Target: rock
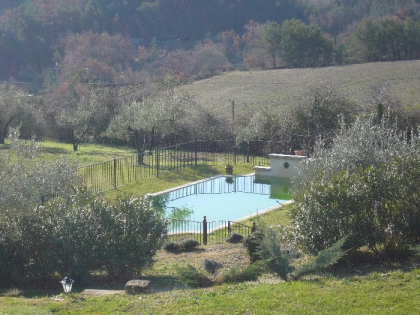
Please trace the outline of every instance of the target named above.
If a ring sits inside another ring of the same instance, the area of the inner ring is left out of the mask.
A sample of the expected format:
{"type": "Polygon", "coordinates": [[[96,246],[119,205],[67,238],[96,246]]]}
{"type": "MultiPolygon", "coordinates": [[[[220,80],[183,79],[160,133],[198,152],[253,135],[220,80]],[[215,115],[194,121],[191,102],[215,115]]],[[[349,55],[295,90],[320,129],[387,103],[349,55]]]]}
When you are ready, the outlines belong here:
{"type": "Polygon", "coordinates": [[[125,286],[125,290],[126,294],[134,295],[137,294],[146,293],[150,293],[151,289],[151,286],[150,281],[146,280],[131,280],[127,282],[125,286]]]}

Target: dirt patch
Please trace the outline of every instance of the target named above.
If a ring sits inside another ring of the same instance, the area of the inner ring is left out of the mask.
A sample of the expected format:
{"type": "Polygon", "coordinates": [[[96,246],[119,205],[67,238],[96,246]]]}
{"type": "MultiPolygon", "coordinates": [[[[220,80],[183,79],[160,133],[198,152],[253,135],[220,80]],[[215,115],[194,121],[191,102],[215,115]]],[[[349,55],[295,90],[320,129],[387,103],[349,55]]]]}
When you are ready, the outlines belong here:
{"type": "Polygon", "coordinates": [[[189,252],[171,253],[163,250],[158,253],[157,257],[157,261],[162,261],[174,264],[190,264],[197,268],[202,268],[204,259],[213,259],[221,263],[226,268],[230,268],[235,265],[245,266],[249,264],[249,258],[246,252],[246,248],[241,244],[227,244],[223,244],[202,246],[195,250],[189,252]]]}
{"type": "Polygon", "coordinates": [[[125,294],[125,290],[108,290],[90,289],[86,289],[80,294],[88,296],[101,296],[119,294],[125,294]]]}
{"type": "MultiPolygon", "coordinates": [[[[173,253],[162,250],[157,253],[156,260],[152,268],[143,271],[142,279],[150,280],[152,287],[151,292],[153,293],[166,291],[187,289],[187,287],[178,281],[175,266],[190,264],[199,270],[204,272],[203,263],[205,259],[212,259],[218,261],[223,267],[217,273],[221,273],[235,266],[245,267],[249,265],[249,258],[246,252],[246,248],[241,244],[230,244],[226,243],[222,244],[201,246],[193,251],[185,252],[179,252],[173,253]]],[[[209,275],[210,277],[214,278],[218,275],[209,275]]]]}

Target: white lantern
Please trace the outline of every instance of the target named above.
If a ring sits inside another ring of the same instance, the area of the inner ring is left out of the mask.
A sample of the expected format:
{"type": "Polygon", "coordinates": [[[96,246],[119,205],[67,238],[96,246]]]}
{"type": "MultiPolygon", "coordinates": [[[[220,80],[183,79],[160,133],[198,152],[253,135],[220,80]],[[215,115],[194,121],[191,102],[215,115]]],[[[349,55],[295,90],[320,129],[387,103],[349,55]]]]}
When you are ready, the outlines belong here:
{"type": "Polygon", "coordinates": [[[59,282],[62,284],[65,294],[66,293],[70,293],[72,288],[72,283],[73,285],[74,280],[71,279],[66,276],[62,281],[59,282]]]}

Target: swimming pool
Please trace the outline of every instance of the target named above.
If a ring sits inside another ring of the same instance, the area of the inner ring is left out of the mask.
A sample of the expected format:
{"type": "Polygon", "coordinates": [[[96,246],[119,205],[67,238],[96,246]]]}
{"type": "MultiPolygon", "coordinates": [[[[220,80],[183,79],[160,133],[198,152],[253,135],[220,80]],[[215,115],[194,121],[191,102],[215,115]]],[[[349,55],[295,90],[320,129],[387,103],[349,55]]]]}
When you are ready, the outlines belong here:
{"type": "Polygon", "coordinates": [[[291,185],[289,179],[280,179],[268,182],[255,182],[255,177],[251,175],[249,176],[221,176],[212,178],[177,188],[173,190],[154,195],[154,206],[163,210],[166,217],[176,217],[180,215],[185,220],[202,221],[204,216],[210,221],[232,221],[256,214],[292,199],[288,192],[291,185]]]}

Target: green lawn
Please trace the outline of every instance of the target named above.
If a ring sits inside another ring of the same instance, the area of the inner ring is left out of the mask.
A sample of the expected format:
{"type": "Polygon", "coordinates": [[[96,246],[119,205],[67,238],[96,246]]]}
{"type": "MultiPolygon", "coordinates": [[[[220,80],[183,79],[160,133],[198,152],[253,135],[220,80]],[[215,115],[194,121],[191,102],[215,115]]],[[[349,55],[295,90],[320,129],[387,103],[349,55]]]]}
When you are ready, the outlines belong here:
{"type": "Polygon", "coordinates": [[[42,141],[42,158],[48,160],[57,158],[59,156],[65,155],[69,160],[78,162],[81,166],[93,164],[128,156],[136,154],[136,150],[132,148],[119,146],[110,146],[90,144],[80,144],[78,151],[73,151],[72,144],[61,143],[49,141],[42,141]]]}
{"type": "Polygon", "coordinates": [[[343,278],[326,277],[294,282],[264,283],[245,283],[234,285],[222,285],[207,289],[181,290],[137,296],[116,295],[101,297],[85,297],[78,294],[72,294],[65,296],[25,298],[21,297],[0,297],[0,314],[158,314],[294,314],[418,314],[420,310],[420,269],[409,272],[396,271],[385,273],[371,273],[365,276],[354,276],[343,278]]]}
{"type": "MultiPolygon", "coordinates": [[[[41,146],[41,157],[43,160],[50,161],[54,160],[62,156],[66,156],[71,161],[76,162],[81,166],[93,164],[128,156],[136,154],[136,150],[132,148],[121,146],[114,146],[82,143],[79,147],[78,151],[73,151],[73,146],[69,143],[65,143],[50,141],[37,141],[41,146]]],[[[7,144],[0,144],[0,151],[6,151],[11,147],[7,144]]]]}

